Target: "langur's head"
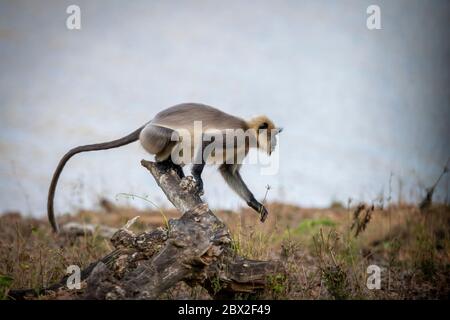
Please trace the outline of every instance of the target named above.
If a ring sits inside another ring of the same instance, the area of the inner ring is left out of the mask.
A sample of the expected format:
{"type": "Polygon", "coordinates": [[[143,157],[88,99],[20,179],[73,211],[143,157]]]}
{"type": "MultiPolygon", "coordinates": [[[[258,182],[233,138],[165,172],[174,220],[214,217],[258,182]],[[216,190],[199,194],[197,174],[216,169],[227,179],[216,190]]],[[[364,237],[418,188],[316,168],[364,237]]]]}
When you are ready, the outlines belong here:
{"type": "Polygon", "coordinates": [[[279,127],[275,127],[274,123],[266,116],[258,116],[251,119],[248,123],[250,129],[254,130],[256,136],[257,148],[265,152],[269,155],[273,152],[276,146],[277,142],[276,137],[283,129],[279,127]]]}

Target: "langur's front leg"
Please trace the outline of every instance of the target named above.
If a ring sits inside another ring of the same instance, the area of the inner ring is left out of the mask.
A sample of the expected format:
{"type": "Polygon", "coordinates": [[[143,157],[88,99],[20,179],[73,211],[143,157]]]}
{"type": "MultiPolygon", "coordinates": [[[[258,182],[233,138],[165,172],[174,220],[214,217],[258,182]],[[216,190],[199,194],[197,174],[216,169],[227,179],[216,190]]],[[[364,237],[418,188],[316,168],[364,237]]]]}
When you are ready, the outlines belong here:
{"type": "Polygon", "coordinates": [[[253,209],[260,214],[260,221],[263,222],[265,221],[268,215],[268,211],[261,203],[257,201],[252,193],[248,188],[242,178],[240,174],[238,169],[234,165],[224,164],[220,168],[220,172],[227,183],[238,195],[246,201],[247,205],[253,209]]]}

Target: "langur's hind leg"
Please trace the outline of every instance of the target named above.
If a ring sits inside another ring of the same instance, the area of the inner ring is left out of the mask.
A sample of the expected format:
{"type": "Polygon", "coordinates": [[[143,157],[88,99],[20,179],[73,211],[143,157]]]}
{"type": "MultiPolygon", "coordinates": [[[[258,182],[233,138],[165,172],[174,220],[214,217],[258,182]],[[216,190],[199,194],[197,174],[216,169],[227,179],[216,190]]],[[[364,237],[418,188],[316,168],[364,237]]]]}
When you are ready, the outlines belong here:
{"type": "Polygon", "coordinates": [[[220,171],[223,177],[229,186],[239,195],[246,201],[249,207],[250,207],[260,214],[260,219],[262,223],[267,219],[268,212],[264,205],[257,201],[252,193],[248,188],[242,178],[239,172],[239,167],[237,168],[232,165],[226,164],[220,165],[220,171]]]}
{"type": "Polygon", "coordinates": [[[171,153],[177,142],[178,141],[172,140],[172,136],[174,132],[174,130],[168,128],[151,125],[146,126],[141,134],[140,139],[142,146],[151,154],[155,154],[155,159],[160,169],[166,171],[170,169],[174,169],[181,179],[185,176],[180,165],[174,163],[171,159],[171,153]]]}
{"type": "Polygon", "coordinates": [[[204,154],[206,147],[214,141],[215,141],[215,137],[208,137],[207,134],[203,134],[201,147],[197,150],[193,160],[193,165],[191,171],[193,178],[195,179],[197,192],[200,196],[204,194],[203,181],[201,176],[204,168],[206,164],[206,161],[210,154],[204,154]]]}
{"type": "Polygon", "coordinates": [[[204,163],[202,164],[194,164],[192,167],[191,172],[194,179],[195,179],[197,192],[199,195],[203,195],[204,194],[203,185],[203,181],[201,175],[205,165],[204,163]]]}
{"type": "Polygon", "coordinates": [[[182,179],[185,177],[182,167],[180,165],[176,164],[171,161],[173,166],[173,168],[177,173],[181,180],[182,179]]]}

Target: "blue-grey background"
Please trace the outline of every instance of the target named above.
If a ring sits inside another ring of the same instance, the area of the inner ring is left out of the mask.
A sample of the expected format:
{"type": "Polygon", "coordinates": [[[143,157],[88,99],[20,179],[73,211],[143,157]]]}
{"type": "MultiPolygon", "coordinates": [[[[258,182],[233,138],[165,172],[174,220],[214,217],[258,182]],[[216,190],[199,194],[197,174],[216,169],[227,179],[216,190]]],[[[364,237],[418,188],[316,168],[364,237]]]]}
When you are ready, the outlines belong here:
{"type": "MultiPolygon", "coordinates": [[[[69,149],[77,145],[106,141],[126,135],[153,117],[161,109],[182,102],[203,102],[243,117],[264,113],[286,129],[280,137],[280,171],[274,176],[261,176],[258,166],[246,166],[241,172],[258,198],[263,198],[266,184],[273,186],[268,195],[268,201],[282,201],[307,206],[325,206],[336,200],[345,202],[349,199],[371,201],[381,195],[413,202],[420,198],[424,187],[433,183],[450,155],[449,137],[450,91],[449,1],[169,1],[10,1],[0,0],[0,211],[18,210],[25,214],[41,215],[45,213],[46,194],[51,175],[60,157],[69,149]],[[74,3],[81,7],[82,29],[74,32],[66,29],[66,7],[74,3]],[[382,30],[369,31],[366,27],[366,9],[371,3],[381,6],[382,30]]],[[[116,194],[123,192],[145,195],[160,205],[168,204],[148,173],[138,163],[146,155],[137,143],[118,149],[79,155],[69,162],[61,178],[56,201],[57,212],[95,207],[100,195],[114,200],[116,194]]],[[[244,205],[242,201],[223,185],[219,174],[211,168],[205,171],[206,199],[215,207],[234,208],[244,205]]],[[[444,202],[449,193],[449,180],[447,176],[438,187],[436,198],[444,202]]],[[[146,206],[145,202],[119,198],[118,203],[146,206]]]]}

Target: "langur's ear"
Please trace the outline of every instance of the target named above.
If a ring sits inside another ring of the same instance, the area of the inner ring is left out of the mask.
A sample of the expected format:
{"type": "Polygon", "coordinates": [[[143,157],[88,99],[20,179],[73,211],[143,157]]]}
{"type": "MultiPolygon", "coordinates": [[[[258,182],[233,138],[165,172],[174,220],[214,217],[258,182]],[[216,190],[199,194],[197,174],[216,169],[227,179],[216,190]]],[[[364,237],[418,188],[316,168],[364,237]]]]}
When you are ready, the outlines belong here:
{"type": "Polygon", "coordinates": [[[276,127],[276,134],[278,134],[282,132],[283,130],[283,128],[282,127],[278,127],[277,129],[276,127]]]}

